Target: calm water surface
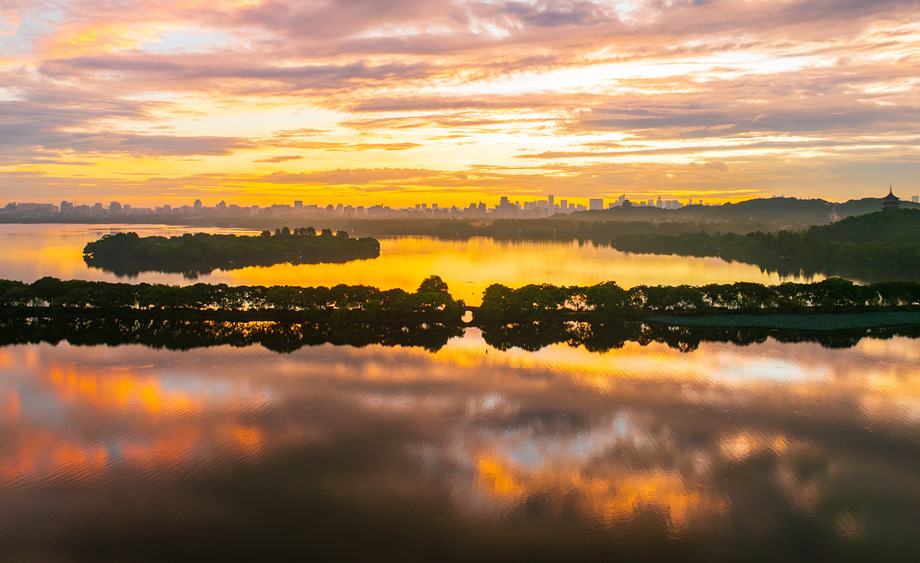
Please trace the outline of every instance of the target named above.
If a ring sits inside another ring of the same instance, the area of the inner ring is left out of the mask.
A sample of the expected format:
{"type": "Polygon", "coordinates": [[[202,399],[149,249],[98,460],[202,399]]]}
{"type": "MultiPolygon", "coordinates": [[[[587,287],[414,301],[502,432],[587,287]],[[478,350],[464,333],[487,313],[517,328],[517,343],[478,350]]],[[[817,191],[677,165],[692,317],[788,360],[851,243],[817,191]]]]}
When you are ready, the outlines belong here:
{"type": "MultiPolygon", "coordinates": [[[[5,560],[326,560],[539,559],[550,560],[915,560],[920,537],[920,341],[911,338],[863,339],[854,347],[829,349],[815,343],[784,343],[771,339],[744,346],[709,341],[686,353],[657,342],[597,352],[557,343],[534,352],[489,347],[479,329],[468,329],[442,346],[310,346],[279,354],[257,345],[200,347],[183,351],[137,345],[72,345],[69,341],[100,342],[77,324],[61,332],[52,325],[34,333],[21,325],[3,341],[36,343],[0,346],[0,559],[5,560]]],[[[383,239],[380,259],[339,265],[288,265],[217,272],[194,280],[162,273],[143,273],[135,282],[328,285],[361,283],[412,290],[428,274],[441,274],[456,295],[476,304],[488,283],[589,284],[614,278],[623,285],[782,280],[751,266],[714,259],[638,256],[576,243],[501,243],[480,239],[458,242],[404,237],[383,239]]],[[[0,277],[30,281],[46,276],[116,281],[116,276],[84,265],[82,246],[117,228],[79,225],[0,225],[0,277]]],[[[184,227],[118,226],[144,235],[186,233],[184,227]]],[[[235,335],[262,329],[244,324],[235,335]]]]}
{"type": "Polygon", "coordinates": [[[655,342],[598,353],[558,344],[533,352],[491,349],[477,329],[469,329],[436,352],[410,347],[320,345],[281,355],[260,347],[219,346],[178,351],[130,345],[114,347],[43,343],[0,347],[0,559],[404,559],[412,560],[490,558],[572,560],[621,558],[731,560],[912,560],[920,543],[920,344],[911,338],[865,339],[847,350],[769,340],[747,346],[711,342],[685,353],[655,342]]]}
{"type": "Polygon", "coordinates": [[[787,277],[766,273],[751,264],[729,263],[721,259],[627,254],[608,247],[596,247],[591,244],[540,242],[508,243],[479,238],[463,241],[447,241],[421,237],[381,238],[381,256],[373,260],[363,260],[342,264],[297,265],[284,264],[268,267],[252,267],[229,271],[218,270],[193,280],[186,279],[181,274],[143,273],[138,278],[120,278],[109,272],[89,267],[82,260],[82,250],[86,243],[112,232],[135,231],[142,235],[177,235],[187,232],[231,232],[239,234],[255,234],[249,230],[140,225],[0,225],[0,277],[30,282],[44,276],[75,279],[181,284],[203,282],[236,285],[303,285],[368,284],[385,289],[396,288],[414,291],[425,277],[437,273],[447,282],[453,295],[471,304],[480,304],[483,289],[494,282],[514,287],[535,283],[548,283],[560,285],[586,285],[612,280],[627,288],[636,285],[730,283],[737,281],[776,283],[783,281],[813,281],[821,278],[787,277]]]}

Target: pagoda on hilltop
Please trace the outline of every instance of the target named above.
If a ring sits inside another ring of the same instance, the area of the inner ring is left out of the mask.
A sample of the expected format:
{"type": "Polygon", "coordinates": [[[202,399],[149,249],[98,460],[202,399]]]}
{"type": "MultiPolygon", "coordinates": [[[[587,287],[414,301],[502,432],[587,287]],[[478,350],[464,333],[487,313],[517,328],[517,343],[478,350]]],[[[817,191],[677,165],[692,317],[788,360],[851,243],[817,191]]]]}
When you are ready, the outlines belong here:
{"type": "Polygon", "coordinates": [[[882,210],[894,210],[899,208],[900,204],[900,200],[897,196],[893,196],[892,188],[890,185],[889,194],[882,199],[882,210]]]}

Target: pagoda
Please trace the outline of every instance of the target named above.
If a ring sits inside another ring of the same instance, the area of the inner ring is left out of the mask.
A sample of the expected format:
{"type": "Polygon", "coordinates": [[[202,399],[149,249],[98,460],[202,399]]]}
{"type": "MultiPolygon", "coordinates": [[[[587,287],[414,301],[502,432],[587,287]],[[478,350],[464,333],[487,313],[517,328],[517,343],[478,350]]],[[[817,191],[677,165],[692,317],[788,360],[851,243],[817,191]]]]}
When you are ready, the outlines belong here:
{"type": "Polygon", "coordinates": [[[893,196],[892,188],[890,185],[889,194],[882,199],[882,210],[891,210],[898,209],[900,205],[900,200],[897,196],[893,196]]]}

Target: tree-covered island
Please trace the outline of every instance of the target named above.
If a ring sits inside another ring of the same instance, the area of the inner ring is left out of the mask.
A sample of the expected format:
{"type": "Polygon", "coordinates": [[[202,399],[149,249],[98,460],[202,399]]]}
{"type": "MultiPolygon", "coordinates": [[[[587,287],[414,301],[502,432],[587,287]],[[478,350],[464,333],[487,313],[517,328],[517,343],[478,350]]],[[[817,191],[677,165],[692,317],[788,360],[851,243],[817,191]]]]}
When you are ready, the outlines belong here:
{"type": "Polygon", "coordinates": [[[104,235],[101,239],[88,243],[84,249],[84,259],[88,265],[121,275],[136,276],[142,271],[154,271],[182,273],[191,278],[219,269],[229,270],[253,266],[268,266],[281,263],[304,264],[329,263],[342,263],[354,260],[377,258],[380,252],[379,240],[370,237],[351,238],[345,230],[333,233],[331,229],[325,229],[318,234],[313,227],[291,229],[284,227],[273,232],[265,230],[258,236],[200,233],[169,237],[158,236],[142,237],[133,232],[104,235]]]}

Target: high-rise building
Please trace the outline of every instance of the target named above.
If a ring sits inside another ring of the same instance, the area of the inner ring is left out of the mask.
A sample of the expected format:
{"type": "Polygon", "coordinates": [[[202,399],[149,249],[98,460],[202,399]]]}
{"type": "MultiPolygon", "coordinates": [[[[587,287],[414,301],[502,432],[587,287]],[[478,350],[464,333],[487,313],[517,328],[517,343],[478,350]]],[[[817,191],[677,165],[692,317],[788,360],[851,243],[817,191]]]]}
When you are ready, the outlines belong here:
{"type": "MultiPolygon", "coordinates": [[[[911,197],[911,202],[916,203],[920,203],[920,196],[916,195],[912,196],[911,197]]],[[[63,206],[62,204],[62,208],[63,210],[63,206]]]]}
{"type": "Polygon", "coordinates": [[[202,203],[200,199],[196,199],[193,205],[194,209],[196,212],[200,212],[202,209],[202,203]]]}
{"type": "Polygon", "coordinates": [[[548,207],[551,211],[554,207],[554,195],[549,195],[547,199],[548,207]]]}
{"type": "Polygon", "coordinates": [[[116,214],[121,212],[122,210],[122,206],[119,202],[113,201],[111,201],[109,207],[109,212],[112,214],[116,214]]]}
{"type": "Polygon", "coordinates": [[[603,199],[597,198],[590,198],[589,201],[589,210],[603,210],[603,199]]]}

